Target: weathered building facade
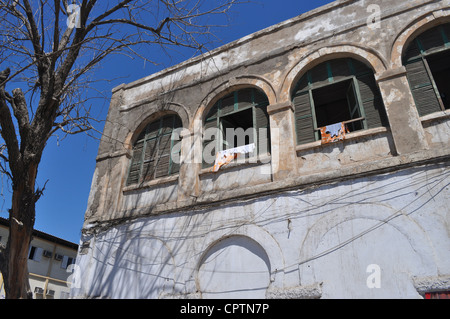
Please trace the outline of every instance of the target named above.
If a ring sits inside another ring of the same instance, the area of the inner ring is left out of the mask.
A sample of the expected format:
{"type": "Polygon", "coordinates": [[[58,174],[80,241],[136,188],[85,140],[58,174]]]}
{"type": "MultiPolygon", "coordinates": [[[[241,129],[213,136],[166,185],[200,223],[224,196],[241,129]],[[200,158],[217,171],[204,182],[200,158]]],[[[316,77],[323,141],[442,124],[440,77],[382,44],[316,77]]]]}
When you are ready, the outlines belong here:
{"type": "Polygon", "coordinates": [[[449,186],[450,132],[450,0],[420,0],[396,1],[382,0],[340,0],[236,41],[216,50],[135,82],[115,88],[97,159],[77,263],[81,278],[72,293],[75,298],[419,298],[426,295],[450,290],[449,186]],[[219,166],[218,155],[223,156],[225,165],[219,166]],[[242,132],[230,139],[228,132],[242,132]]]}

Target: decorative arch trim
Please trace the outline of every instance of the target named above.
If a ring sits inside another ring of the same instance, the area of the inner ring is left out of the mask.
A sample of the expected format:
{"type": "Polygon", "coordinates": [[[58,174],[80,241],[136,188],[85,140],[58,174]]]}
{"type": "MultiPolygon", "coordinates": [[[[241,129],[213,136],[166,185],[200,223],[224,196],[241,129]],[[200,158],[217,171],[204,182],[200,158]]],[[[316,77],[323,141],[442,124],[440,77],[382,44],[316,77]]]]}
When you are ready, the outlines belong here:
{"type": "Polygon", "coordinates": [[[450,7],[447,7],[440,10],[428,13],[412,21],[400,32],[396,38],[393,46],[391,52],[390,63],[390,67],[394,69],[403,67],[402,58],[410,43],[418,36],[429,29],[441,24],[450,22],[450,7]]]}
{"type": "Polygon", "coordinates": [[[280,91],[278,94],[280,102],[290,103],[293,92],[297,83],[306,72],[325,61],[342,58],[354,58],[368,65],[373,69],[375,74],[380,74],[386,71],[387,67],[387,61],[384,59],[374,50],[348,44],[332,46],[321,48],[308,54],[299,61],[289,70],[283,80],[280,91]]]}
{"type": "Polygon", "coordinates": [[[304,239],[299,252],[299,270],[300,282],[311,269],[306,266],[309,262],[322,257],[336,250],[345,246],[351,242],[378,228],[388,226],[392,227],[406,238],[411,246],[421,259],[422,261],[426,262],[430,271],[438,272],[437,264],[433,247],[424,231],[418,223],[405,212],[395,210],[389,206],[380,204],[366,204],[362,209],[343,216],[342,212],[338,211],[332,214],[327,215],[316,222],[309,230],[304,239]],[[371,220],[375,222],[374,226],[362,233],[355,236],[348,240],[338,244],[331,250],[323,252],[317,252],[317,249],[322,239],[328,232],[341,224],[358,219],[371,220]],[[374,207],[369,209],[369,205],[374,207]]]}
{"type": "Polygon", "coordinates": [[[194,119],[203,122],[210,108],[219,100],[229,94],[237,90],[245,88],[256,88],[264,92],[268,99],[270,104],[276,104],[278,99],[277,96],[276,91],[270,81],[263,77],[255,75],[247,75],[243,76],[239,76],[222,83],[213,89],[203,100],[194,117],[194,119]]]}
{"type": "Polygon", "coordinates": [[[125,145],[128,150],[131,150],[134,143],[142,131],[147,125],[156,120],[164,116],[169,115],[177,115],[181,119],[183,128],[188,128],[190,125],[190,118],[188,113],[186,109],[183,105],[176,103],[170,102],[165,104],[164,109],[158,106],[151,106],[144,110],[144,111],[139,118],[144,120],[140,121],[133,122],[129,128],[129,133],[125,140],[125,145]]]}
{"type": "Polygon", "coordinates": [[[193,278],[198,278],[199,272],[203,262],[211,249],[222,240],[232,237],[237,236],[245,237],[255,242],[262,247],[269,259],[270,265],[271,287],[279,288],[283,287],[284,275],[284,265],[285,267],[284,258],[281,249],[277,241],[267,232],[263,229],[255,225],[245,225],[234,230],[231,235],[228,231],[214,231],[209,233],[204,239],[204,245],[202,248],[202,253],[200,257],[196,262],[196,264],[193,268],[195,273],[193,278]]]}

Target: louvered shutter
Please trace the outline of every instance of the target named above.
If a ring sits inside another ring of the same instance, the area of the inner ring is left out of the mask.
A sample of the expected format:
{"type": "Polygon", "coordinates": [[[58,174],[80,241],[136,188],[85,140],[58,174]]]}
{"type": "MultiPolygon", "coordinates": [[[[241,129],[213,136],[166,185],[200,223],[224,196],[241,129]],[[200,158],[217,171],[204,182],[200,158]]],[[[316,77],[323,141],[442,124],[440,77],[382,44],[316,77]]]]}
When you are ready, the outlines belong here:
{"type": "MultiPolygon", "coordinates": [[[[172,144],[171,155],[170,174],[175,174],[179,173],[180,168],[181,164],[180,162],[181,160],[181,145],[180,130],[174,130],[177,131],[172,133],[172,144]]],[[[178,123],[176,120],[175,127],[177,128],[182,127],[181,119],[178,123]]]]}
{"type": "Polygon", "coordinates": [[[171,158],[171,153],[173,145],[171,138],[173,131],[177,128],[182,127],[181,119],[173,115],[169,115],[149,124],[135,143],[127,181],[127,185],[129,185],[152,180],[156,178],[167,176],[179,172],[179,165],[172,165],[171,158]]]}
{"type": "Polygon", "coordinates": [[[421,52],[418,46],[416,41],[413,41],[409,46],[403,57],[403,62],[404,64],[419,59],[421,56],[421,52]]]}
{"type": "Polygon", "coordinates": [[[441,110],[439,102],[430,77],[427,70],[424,59],[420,59],[413,62],[407,63],[405,66],[407,71],[407,75],[413,96],[420,116],[423,116],[431,113],[436,112],[441,110]]]}
{"type": "Polygon", "coordinates": [[[347,78],[352,75],[351,72],[349,64],[348,59],[339,59],[335,60],[332,60],[328,62],[330,65],[332,72],[332,74],[334,81],[339,81],[339,80],[347,78]]]}
{"type": "Polygon", "coordinates": [[[144,141],[142,140],[136,143],[133,150],[133,156],[131,161],[131,165],[129,171],[128,179],[127,181],[127,185],[130,185],[135,184],[139,182],[140,172],[142,161],[142,156],[144,141]]]}
{"type": "Polygon", "coordinates": [[[445,45],[443,37],[442,38],[441,27],[439,26],[425,32],[418,37],[419,44],[420,42],[422,52],[424,53],[428,53],[444,46],[445,45]]]}
{"type": "Polygon", "coordinates": [[[317,86],[323,85],[329,83],[329,76],[328,63],[322,63],[314,68],[310,71],[309,72],[310,75],[312,80],[312,83],[317,86]]]}
{"type": "MultiPolygon", "coordinates": [[[[205,158],[205,154],[204,152],[203,155],[203,168],[211,167],[214,164],[210,162],[214,159],[217,151],[218,151],[216,145],[217,145],[216,141],[217,137],[218,136],[210,135],[209,134],[204,136],[203,142],[203,146],[202,150],[204,151],[207,146],[211,153],[206,155],[209,158],[205,158]],[[212,146],[211,143],[215,143],[212,146]],[[215,147],[210,147],[213,146],[215,147]]],[[[208,131],[213,128],[217,130],[217,119],[213,119],[211,120],[207,120],[205,123],[204,128],[205,132],[208,131]]]]}
{"type": "Polygon", "coordinates": [[[222,116],[230,113],[234,111],[235,101],[235,96],[234,94],[230,94],[221,100],[220,107],[220,116],[222,116]]]}
{"type": "Polygon", "coordinates": [[[252,97],[252,96],[256,90],[252,89],[244,89],[237,92],[238,96],[238,109],[241,110],[248,108],[252,106],[253,106],[252,97]]]}
{"type": "Polygon", "coordinates": [[[309,95],[309,91],[297,94],[294,98],[293,102],[295,109],[296,126],[297,144],[299,145],[315,141],[316,140],[315,135],[313,118],[312,114],[310,97],[309,95]]]}
{"type": "Polygon", "coordinates": [[[158,156],[156,164],[155,174],[155,178],[157,178],[164,177],[169,175],[170,158],[171,146],[171,134],[168,134],[164,135],[159,138],[158,151],[158,156]]]}
{"type": "Polygon", "coordinates": [[[388,127],[388,122],[383,101],[380,91],[376,83],[373,73],[370,73],[365,75],[359,76],[357,78],[362,105],[365,113],[366,121],[368,129],[375,128],[383,126],[388,127]]]}
{"type": "MultiPolygon", "coordinates": [[[[154,179],[155,166],[155,162],[157,155],[158,151],[157,148],[158,142],[157,144],[158,139],[157,138],[153,138],[151,139],[146,141],[144,146],[145,148],[141,175],[142,177],[142,181],[148,181],[154,179]]],[[[149,135],[154,136],[154,132],[152,130],[149,135]]]]}
{"type": "Polygon", "coordinates": [[[255,109],[255,116],[256,124],[255,122],[256,134],[257,137],[256,142],[257,142],[256,146],[258,150],[258,155],[264,155],[270,153],[271,149],[270,140],[270,127],[269,116],[267,110],[268,103],[264,103],[256,106],[255,109]]]}

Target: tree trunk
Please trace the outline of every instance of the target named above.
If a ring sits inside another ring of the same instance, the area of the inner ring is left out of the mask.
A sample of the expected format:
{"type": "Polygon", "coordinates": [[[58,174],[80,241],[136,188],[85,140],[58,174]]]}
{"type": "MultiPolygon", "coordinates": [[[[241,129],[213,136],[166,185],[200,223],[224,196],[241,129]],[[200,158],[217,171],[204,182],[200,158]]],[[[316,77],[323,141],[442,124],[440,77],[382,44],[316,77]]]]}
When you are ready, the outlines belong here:
{"type": "Polygon", "coordinates": [[[37,200],[37,196],[35,190],[35,183],[37,172],[37,164],[28,165],[27,173],[13,183],[12,207],[10,211],[10,229],[6,253],[7,266],[6,273],[4,275],[6,299],[28,299],[32,298],[32,293],[30,290],[28,272],[28,254],[33,232],[35,219],[35,205],[37,200]]]}

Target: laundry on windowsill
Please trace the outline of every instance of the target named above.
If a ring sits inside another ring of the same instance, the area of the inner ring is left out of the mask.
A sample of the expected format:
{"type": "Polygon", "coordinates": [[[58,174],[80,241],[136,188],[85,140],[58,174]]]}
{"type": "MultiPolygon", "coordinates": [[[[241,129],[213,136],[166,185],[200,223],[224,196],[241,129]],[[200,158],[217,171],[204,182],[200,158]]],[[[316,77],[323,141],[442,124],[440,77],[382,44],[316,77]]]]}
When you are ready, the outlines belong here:
{"type": "Polygon", "coordinates": [[[338,123],[330,125],[320,128],[321,134],[321,138],[322,144],[334,143],[335,142],[339,141],[344,140],[347,133],[349,133],[348,128],[347,130],[346,125],[343,121],[342,123],[338,123]]]}
{"type": "Polygon", "coordinates": [[[253,143],[251,144],[235,148],[225,150],[217,153],[215,163],[212,170],[214,172],[218,172],[220,168],[231,163],[233,160],[237,158],[238,154],[247,154],[252,153],[255,149],[255,144],[253,143]]]}

